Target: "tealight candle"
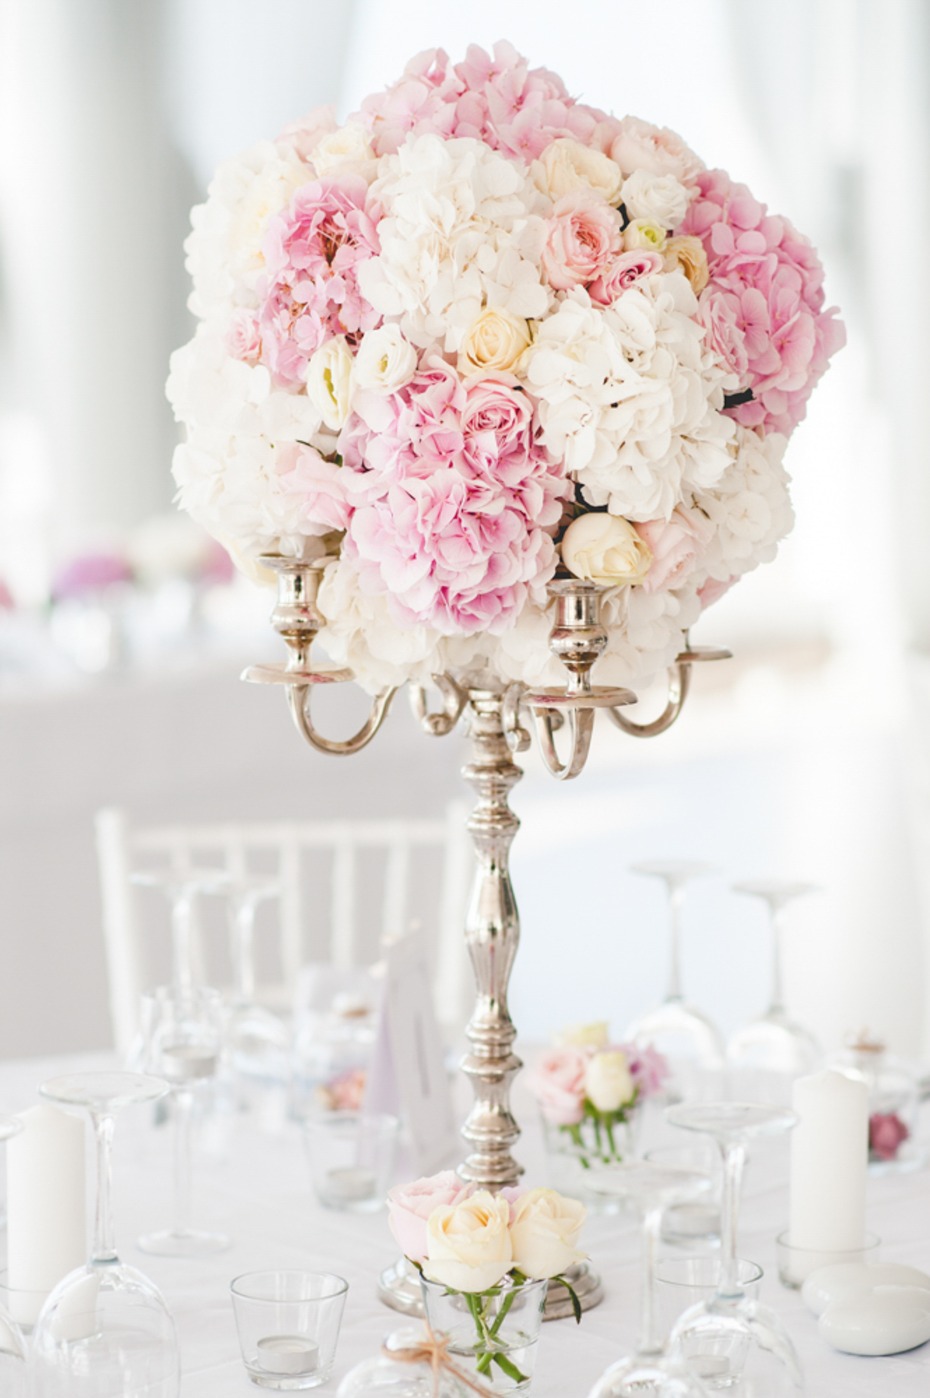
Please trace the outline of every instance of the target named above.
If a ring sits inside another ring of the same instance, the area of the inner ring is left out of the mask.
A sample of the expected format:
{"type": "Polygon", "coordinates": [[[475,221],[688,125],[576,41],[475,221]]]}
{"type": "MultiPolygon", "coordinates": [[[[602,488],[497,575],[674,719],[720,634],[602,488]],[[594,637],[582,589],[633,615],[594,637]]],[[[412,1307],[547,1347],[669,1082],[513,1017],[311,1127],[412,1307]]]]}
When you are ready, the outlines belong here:
{"type": "Polygon", "coordinates": [[[319,1365],[319,1346],[313,1341],[301,1335],[288,1334],[261,1337],[257,1341],[257,1359],[262,1368],[270,1373],[295,1375],[315,1372],[319,1365]]]}
{"type": "Polygon", "coordinates": [[[374,1172],[362,1167],[336,1167],[328,1170],[325,1177],[325,1190],[330,1197],[345,1202],[356,1202],[370,1199],[376,1190],[377,1181],[374,1172]]]}
{"type": "Polygon", "coordinates": [[[170,1044],[163,1047],[161,1054],[161,1067],[163,1076],[170,1082],[186,1082],[212,1076],[216,1070],[217,1054],[215,1050],[201,1045],[191,1044],[170,1044]]]}

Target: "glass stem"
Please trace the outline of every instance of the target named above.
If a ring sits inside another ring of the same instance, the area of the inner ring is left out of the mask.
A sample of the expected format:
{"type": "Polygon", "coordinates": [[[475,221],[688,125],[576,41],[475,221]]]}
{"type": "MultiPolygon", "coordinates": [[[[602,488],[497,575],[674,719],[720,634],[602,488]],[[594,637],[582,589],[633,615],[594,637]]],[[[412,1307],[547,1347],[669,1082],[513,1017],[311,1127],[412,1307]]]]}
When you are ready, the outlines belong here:
{"type": "Polygon", "coordinates": [[[175,1097],[175,1147],[174,1170],[175,1200],[175,1222],[174,1231],[176,1236],[182,1236],[191,1232],[191,1188],[192,1162],[191,1149],[193,1094],[188,1088],[176,1090],[175,1097]]]}
{"type": "Polygon", "coordinates": [[[743,1171],[746,1158],[746,1146],[742,1140],[731,1140],[721,1144],[724,1174],[722,1204],[720,1293],[729,1297],[738,1296],[741,1292],[738,1276],[737,1245],[738,1215],[743,1171]]]}
{"type": "Polygon", "coordinates": [[[642,1234],[643,1270],[639,1353],[644,1356],[660,1354],[663,1350],[663,1340],[658,1327],[658,1310],[656,1288],[656,1270],[663,1211],[662,1207],[656,1207],[648,1210],[644,1216],[642,1234]]]}
{"type": "Polygon", "coordinates": [[[173,950],[173,986],[175,997],[178,1001],[185,1002],[191,999],[193,988],[192,952],[193,928],[193,895],[189,893],[181,893],[174,901],[172,912],[173,950]]]}
{"type": "Polygon", "coordinates": [[[670,920],[669,962],[667,993],[667,1000],[682,1000],[682,991],[680,948],[680,935],[681,907],[683,896],[683,889],[676,884],[671,884],[669,890],[670,920]]]}
{"type": "Polygon", "coordinates": [[[774,906],[771,910],[772,960],[772,976],[771,1003],[769,1009],[769,1014],[774,1015],[784,1014],[783,968],[782,963],[781,932],[781,920],[780,909],[774,906]]]}
{"type": "Polygon", "coordinates": [[[255,997],[255,987],[253,953],[254,905],[247,902],[237,908],[235,915],[236,949],[236,989],[235,994],[237,1003],[244,1005],[253,1004],[255,997]]]}
{"type": "Polygon", "coordinates": [[[95,1135],[97,1163],[97,1189],[92,1256],[92,1262],[97,1265],[117,1262],[112,1205],[112,1146],[115,1122],[112,1115],[103,1113],[91,1113],[95,1135]]]}

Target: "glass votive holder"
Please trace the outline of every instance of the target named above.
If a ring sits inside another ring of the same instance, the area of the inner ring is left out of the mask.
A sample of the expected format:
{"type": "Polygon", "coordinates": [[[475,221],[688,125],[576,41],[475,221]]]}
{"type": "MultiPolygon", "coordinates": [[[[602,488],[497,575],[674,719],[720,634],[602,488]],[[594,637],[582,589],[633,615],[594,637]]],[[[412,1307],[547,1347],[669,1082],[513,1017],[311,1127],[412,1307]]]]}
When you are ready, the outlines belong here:
{"type": "Polygon", "coordinates": [[[862,1246],[851,1249],[819,1249],[799,1247],[789,1243],[789,1231],[785,1230],[776,1237],[776,1250],[779,1279],[786,1288],[797,1290],[811,1273],[821,1267],[841,1263],[874,1263],[878,1258],[880,1239],[875,1233],[865,1233],[862,1246]]]}
{"type": "Polygon", "coordinates": [[[331,1375],[348,1285],[339,1275],[295,1270],[274,1270],[244,1274],[234,1279],[230,1286],[240,1347],[245,1367],[252,1382],[261,1387],[279,1391],[303,1390],[323,1384],[331,1375]]]}
{"type": "Polygon", "coordinates": [[[328,1209],[352,1212],[371,1212],[382,1208],[390,1184],[399,1129],[398,1117],[386,1114],[328,1113],[308,1118],[303,1125],[312,1183],[319,1201],[328,1209]]]}
{"type": "MultiPolygon", "coordinates": [[[[657,1275],[660,1322],[665,1333],[670,1332],[678,1318],[689,1307],[708,1300],[716,1291],[720,1280],[722,1264],[719,1255],[709,1255],[660,1258],[657,1264],[657,1275]]],[[[742,1293],[750,1300],[757,1300],[764,1269],[750,1259],[737,1259],[737,1281],[742,1293]]]]}
{"type": "Polygon", "coordinates": [[[711,1189],[697,1198],[668,1206],[664,1211],[662,1225],[662,1240],[675,1245],[690,1246],[711,1243],[720,1238],[720,1227],[722,1186],[722,1161],[718,1145],[712,1140],[696,1140],[692,1144],[657,1147],[646,1152],[644,1158],[651,1163],[685,1169],[703,1175],[711,1181],[711,1189]]]}
{"type": "MultiPolygon", "coordinates": [[[[5,1269],[0,1271],[0,1313],[5,1312],[16,1322],[23,1334],[31,1333],[40,1312],[49,1294],[49,1289],[39,1290],[30,1290],[9,1287],[9,1273],[5,1269]]],[[[0,1349],[2,1349],[2,1337],[0,1337],[0,1349]]]]}

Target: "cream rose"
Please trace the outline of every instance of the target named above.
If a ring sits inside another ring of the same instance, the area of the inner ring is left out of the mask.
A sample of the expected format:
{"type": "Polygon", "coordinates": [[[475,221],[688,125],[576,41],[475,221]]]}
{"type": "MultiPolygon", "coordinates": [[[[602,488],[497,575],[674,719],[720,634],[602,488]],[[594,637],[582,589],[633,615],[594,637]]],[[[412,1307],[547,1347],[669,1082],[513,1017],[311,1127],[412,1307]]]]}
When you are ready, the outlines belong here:
{"type": "Polygon", "coordinates": [[[307,395],[329,429],[339,431],[346,421],[352,392],[354,359],[344,336],[336,336],[327,341],[314,352],[307,365],[306,375],[307,395]]]}
{"type": "Polygon", "coordinates": [[[579,1235],[587,1213],[584,1205],[547,1188],[536,1188],[522,1195],[515,1204],[510,1231],[513,1250],[513,1266],[529,1278],[540,1280],[560,1275],[569,1267],[585,1258],[585,1254],[577,1246],[579,1235]]]}
{"type": "Polygon", "coordinates": [[[473,1293],[484,1291],[500,1282],[514,1264],[510,1228],[511,1206],[505,1198],[494,1196],[487,1191],[480,1190],[456,1205],[438,1207],[430,1215],[427,1225],[427,1258],[422,1267],[426,1276],[454,1291],[473,1293]]]}
{"type": "Polygon", "coordinates": [[[488,307],[474,320],[466,333],[458,353],[458,369],[465,376],[481,372],[513,372],[522,356],[532,343],[532,333],[526,320],[502,309],[488,307]]]}
{"type": "Polygon", "coordinates": [[[648,572],[652,559],[650,550],[633,526],[624,518],[595,510],[576,517],[566,529],[561,542],[561,554],[564,565],[575,577],[605,584],[638,583],[648,572]]]}
{"type": "Polygon", "coordinates": [[[555,1041],[558,1046],[601,1048],[606,1047],[609,1041],[608,1024],[605,1020],[567,1026],[556,1036],[555,1041]]]}
{"type": "Polygon", "coordinates": [[[667,174],[656,174],[643,170],[636,170],[623,183],[621,191],[622,201],[631,219],[644,219],[657,224],[664,229],[672,229],[682,222],[688,209],[690,198],[688,191],[674,176],[667,174]]]}
{"type": "Polygon", "coordinates": [[[636,1087],[632,1077],[626,1055],[620,1050],[610,1050],[594,1055],[589,1062],[586,1075],[585,1086],[586,1096],[598,1112],[614,1113],[632,1101],[636,1094],[636,1087]]]}
{"type": "Polygon", "coordinates": [[[663,252],[667,241],[667,235],[664,227],[645,219],[634,219],[623,230],[622,238],[624,250],[629,251],[640,249],[645,249],[657,252],[663,252]]]}
{"type": "Polygon", "coordinates": [[[416,350],[405,338],[396,323],[388,323],[370,331],[362,338],[355,360],[354,381],[358,388],[383,393],[393,392],[408,383],[416,371],[418,359],[416,350]]]}
{"type": "Polygon", "coordinates": [[[699,296],[709,282],[709,271],[707,257],[702,241],[697,236],[681,235],[667,239],[663,252],[664,262],[666,270],[680,269],[688,279],[695,294],[699,296]]]}
{"type": "Polygon", "coordinates": [[[322,176],[347,163],[362,165],[366,162],[375,160],[374,152],[368,139],[368,133],[360,123],[349,122],[344,126],[323,136],[313,150],[311,158],[317,174],[322,176]]]}
{"type": "Polygon", "coordinates": [[[537,186],[555,200],[577,189],[587,187],[602,195],[608,203],[614,204],[618,201],[624,173],[610,157],[595,149],[590,148],[569,137],[552,140],[532,167],[532,175],[537,186]]]}

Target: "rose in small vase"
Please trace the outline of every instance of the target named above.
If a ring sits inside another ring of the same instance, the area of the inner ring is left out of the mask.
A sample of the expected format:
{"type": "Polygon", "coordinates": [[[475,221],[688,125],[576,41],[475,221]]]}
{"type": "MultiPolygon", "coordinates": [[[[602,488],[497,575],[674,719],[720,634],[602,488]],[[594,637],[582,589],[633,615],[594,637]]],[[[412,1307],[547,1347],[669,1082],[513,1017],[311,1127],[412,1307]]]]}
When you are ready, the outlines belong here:
{"type": "Polygon", "coordinates": [[[477,1377],[499,1392],[523,1392],[529,1386],[548,1280],[554,1278],[564,1283],[572,1297],[576,1318],[580,1320],[580,1305],[563,1273],[584,1258],[577,1240],[587,1211],[584,1206],[549,1189],[506,1190],[497,1195],[464,1183],[452,1172],[445,1172],[390,1191],[388,1198],[389,1227],[407,1258],[420,1272],[428,1321],[433,1331],[448,1336],[450,1352],[470,1362],[477,1377]]]}

